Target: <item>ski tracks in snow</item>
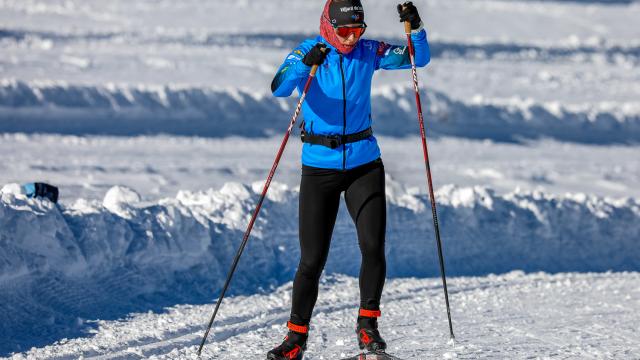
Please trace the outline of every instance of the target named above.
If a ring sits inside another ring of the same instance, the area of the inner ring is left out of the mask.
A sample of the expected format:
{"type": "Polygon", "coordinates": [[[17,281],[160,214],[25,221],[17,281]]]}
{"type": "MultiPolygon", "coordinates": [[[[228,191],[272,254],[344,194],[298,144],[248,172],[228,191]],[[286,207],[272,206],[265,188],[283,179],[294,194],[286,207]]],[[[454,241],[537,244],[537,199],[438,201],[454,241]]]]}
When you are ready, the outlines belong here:
{"type": "MultiPolygon", "coordinates": [[[[390,352],[407,359],[515,359],[538,358],[587,359],[640,359],[640,335],[635,324],[640,320],[640,273],[566,274],[551,275],[542,273],[528,274],[514,272],[498,276],[450,278],[452,314],[457,341],[455,346],[448,345],[447,323],[440,279],[398,279],[389,281],[385,290],[381,330],[388,342],[390,352]]],[[[163,359],[197,359],[195,353],[212,308],[211,304],[195,306],[182,305],[174,307],[162,314],[147,313],[135,315],[125,321],[102,322],[93,337],[68,340],[40,349],[32,349],[28,354],[14,355],[16,359],[61,359],[133,359],[140,358],[163,359]]],[[[206,359],[259,359],[285,335],[284,323],[288,319],[291,283],[270,294],[237,297],[226,299],[203,353],[206,359]]],[[[342,276],[324,278],[311,329],[311,336],[306,359],[334,359],[353,354],[356,349],[354,326],[358,300],[358,281],[354,278],[342,276]]]]}

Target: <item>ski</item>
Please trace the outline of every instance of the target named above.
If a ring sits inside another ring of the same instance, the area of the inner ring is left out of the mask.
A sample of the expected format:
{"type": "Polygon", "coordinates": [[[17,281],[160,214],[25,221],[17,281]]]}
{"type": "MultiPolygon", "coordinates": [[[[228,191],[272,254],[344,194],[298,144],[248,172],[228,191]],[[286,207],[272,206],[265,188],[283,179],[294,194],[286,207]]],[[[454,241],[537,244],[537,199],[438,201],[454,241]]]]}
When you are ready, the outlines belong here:
{"type": "Polygon", "coordinates": [[[342,360],[404,360],[402,359],[386,353],[384,352],[378,352],[376,353],[362,353],[355,356],[341,359],[342,360]]]}

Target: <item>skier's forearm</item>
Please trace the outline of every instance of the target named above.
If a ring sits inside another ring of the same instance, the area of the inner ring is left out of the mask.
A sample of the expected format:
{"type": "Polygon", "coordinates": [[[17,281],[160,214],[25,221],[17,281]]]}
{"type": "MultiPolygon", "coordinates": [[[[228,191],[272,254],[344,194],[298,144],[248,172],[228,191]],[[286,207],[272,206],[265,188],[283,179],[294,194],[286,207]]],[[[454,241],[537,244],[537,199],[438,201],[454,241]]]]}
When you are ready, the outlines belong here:
{"type": "MultiPolygon", "coordinates": [[[[411,68],[411,63],[408,46],[402,46],[394,45],[389,47],[384,56],[380,60],[378,68],[389,70],[398,70],[411,68]]],[[[412,41],[414,46],[416,66],[419,67],[424,67],[430,62],[430,52],[425,29],[411,34],[412,41]]]]}
{"type": "Polygon", "coordinates": [[[301,79],[305,78],[310,74],[311,67],[306,65],[301,61],[297,61],[293,62],[289,62],[282,65],[279,69],[271,84],[271,90],[274,96],[279,97],[287,97],[291,95],[293,91],[299,84],[301,79]]]}
{"type": "Polygon", "coordinates": [[[423,67],[427,65],[430,61],[430,50],[427,38],[426,30],[422,30],[411,34],[411,38],[413,43],[415,54],[415,61],[417,67],[423,67]]]}

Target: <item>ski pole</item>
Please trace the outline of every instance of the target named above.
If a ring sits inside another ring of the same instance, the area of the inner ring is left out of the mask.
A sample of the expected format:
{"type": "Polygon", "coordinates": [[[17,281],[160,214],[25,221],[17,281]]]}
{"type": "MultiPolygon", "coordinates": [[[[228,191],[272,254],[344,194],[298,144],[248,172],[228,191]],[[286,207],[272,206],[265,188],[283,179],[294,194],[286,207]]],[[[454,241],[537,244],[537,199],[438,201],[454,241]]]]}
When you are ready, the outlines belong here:
{"type": "Polygon", "coordinates": [[[310,87],[312,80],[315,76],[318,66],[313,65],[305,85],[298,104],[285,135],[263,188],[262,193],[259,199],[247,228],[244,234],[242,242],[238,250],[225,283],[205,332],[196,355],[200,356],[202,350],[210,331],[222,301],[238,264],[240,258],[248,241],[252,229],[261,208],[267,192],[287,143],[302,106],[303,102],[310,87]]]}
{"type": "Polygon", "coordinates": [[[418,83],[414,49],[411,37],[411,23],[405,20],[405,31],[407,39],[412,68],[413,82],[415,93],[419,125],[420,129],[423,151],[428,182],[429,193],[433,220],[438,252],[440,269],[443,285],[451,340],[455,340],[452,324],[446,278],[442,247],[441,241],[434,194],[428,152],[425,129],[418,83]]]}

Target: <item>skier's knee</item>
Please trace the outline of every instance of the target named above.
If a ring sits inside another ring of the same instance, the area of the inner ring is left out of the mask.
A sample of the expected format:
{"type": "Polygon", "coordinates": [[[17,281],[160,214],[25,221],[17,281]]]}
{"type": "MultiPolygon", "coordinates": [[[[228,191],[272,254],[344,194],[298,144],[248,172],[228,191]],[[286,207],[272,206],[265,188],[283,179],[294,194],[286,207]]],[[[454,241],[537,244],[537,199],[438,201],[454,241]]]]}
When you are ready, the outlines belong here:
{"type": "Polygon", "coordinates": [[[384,249],[384,243],[376,242],[377,243],[371,242],[366,242],[360,245],[361,252],[363,259],[379,260],[383,260],[385,258],[384,249]]]}
{"type": "Polygon", "coordinates": [[[302,261],[299,263],[298,270],[299,274],[309,279],[318,279],[323,271],[324,265],[321,261],[302,261]]]}

